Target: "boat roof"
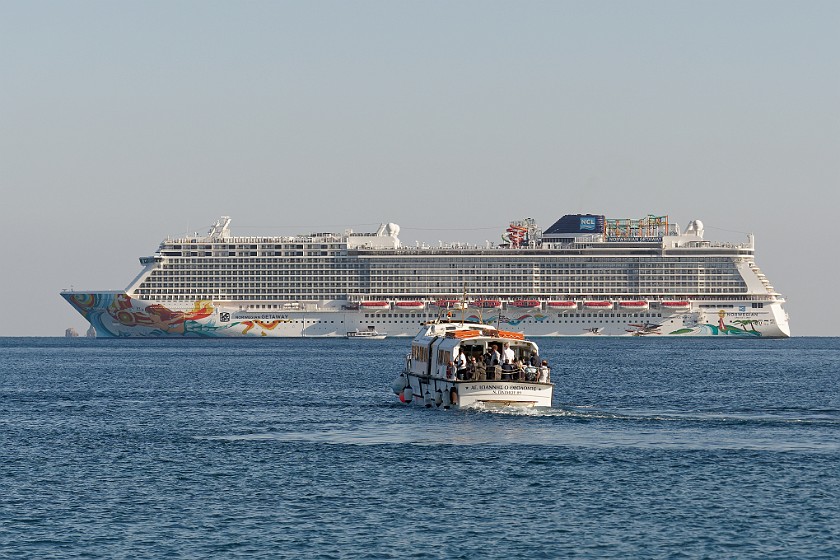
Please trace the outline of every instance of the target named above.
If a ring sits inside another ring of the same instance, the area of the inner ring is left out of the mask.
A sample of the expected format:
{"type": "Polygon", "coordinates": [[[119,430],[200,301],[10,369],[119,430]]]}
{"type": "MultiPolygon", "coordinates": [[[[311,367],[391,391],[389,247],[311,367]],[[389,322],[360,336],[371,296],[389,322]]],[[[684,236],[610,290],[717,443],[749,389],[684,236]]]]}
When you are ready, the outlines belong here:
{"type": "Polygon", "coordinates": [[[456,344],[461,341],[478,339],[482,340],[521,341],[533,346],[533,342],[526,340],[524,334],[517,332],[500,330],[495,326],[482,323],[466,321],[429,321],[423,325],[424,327],[414,340],[418,341],[441,337],[454,340],[456,344]]]}

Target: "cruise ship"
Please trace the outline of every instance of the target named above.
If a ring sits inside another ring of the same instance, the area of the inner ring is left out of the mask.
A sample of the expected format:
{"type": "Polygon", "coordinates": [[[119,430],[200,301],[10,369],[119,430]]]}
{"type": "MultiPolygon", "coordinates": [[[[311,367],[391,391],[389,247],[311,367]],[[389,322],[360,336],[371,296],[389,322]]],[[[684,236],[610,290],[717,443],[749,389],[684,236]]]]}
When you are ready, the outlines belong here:
{"type": "Polygon", "coordinates": [[[64,291],[60,294],[89,321],[99,337],[346,337],[348,332],[375,330],[390,336],[414,336],[422,323],[438,319],[475,321],[535,336],[726,336],[776,338],[791,336],[783,299],[756,265],[754,235],[739,243],[706,241],[702,221],[692,220],[683,231],[666,216],[649,215],[640,219],[611,219],[599,214],[567,214],[543,231],[529,218],[500,227],[500,242],[404,245],[399,238],[400,227],[390,222],[372,232],[314,233],[296,236],[233,236],[230,217],[219,218],[206,234],[165,239],[154,254],[139,258],[143,269],[125,291],[64,291]]]}

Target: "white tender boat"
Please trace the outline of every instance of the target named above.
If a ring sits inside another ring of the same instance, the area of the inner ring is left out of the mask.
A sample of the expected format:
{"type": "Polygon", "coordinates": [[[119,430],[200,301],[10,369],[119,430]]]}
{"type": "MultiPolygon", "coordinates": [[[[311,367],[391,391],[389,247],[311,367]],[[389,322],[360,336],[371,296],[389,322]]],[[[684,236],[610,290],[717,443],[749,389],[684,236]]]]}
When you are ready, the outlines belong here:
{"type": "Polygon", "coordinates": [[[357,339],[378,340],[382,340],[386,338],[386,333],[380,333],[373,328],[369,328],[368,330],[362,330],[350,331],[345,334],[348,339],[357,339]]]}
{"type": "Polygon", "coordinates": [[[453,408],[482,407],[552,407],[553,387],[547,365],[538,367],[525,367],[518,371],[509,371],[507,367],[493,363],[484,366],[483,355],[495,346],[504,360],[505,344],[509,345],[515,359],[526,363],[532,355],[539,355],[537,344],[528,340],[520,333],[498,330],[495,326],[478,323],[437,321],[426,323],[412,342],[411,353],[407,356],[405,368],[393,383],[392,388],[401,401],[429,407],[453,408]],[[462,350],[470,363],[476,357],[476,366],[458,375],[454,363],[462,350]]]}

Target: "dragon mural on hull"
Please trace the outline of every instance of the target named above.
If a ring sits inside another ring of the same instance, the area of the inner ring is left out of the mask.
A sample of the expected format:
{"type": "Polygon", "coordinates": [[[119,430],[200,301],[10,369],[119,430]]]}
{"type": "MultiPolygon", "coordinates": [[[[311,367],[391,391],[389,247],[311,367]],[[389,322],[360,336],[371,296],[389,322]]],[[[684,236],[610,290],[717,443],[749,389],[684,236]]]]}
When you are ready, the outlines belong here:
{"type": "Polygon", "coordinates": [[[256,320],[234,321],[221,324],[217,322],[214,316],[216,309],[211,300],[198,300],[193,303],[193,308],[187,311],[176,311],[158,303],[147,304],[132,298],[124,293],[69,293],[64,295],[65,299],[87,319],[100,337],[161,337],[166,336],[205,337],[234,336],[266,336],[279,325],[289,321],[280,320],[264,321],[256,320]]]}

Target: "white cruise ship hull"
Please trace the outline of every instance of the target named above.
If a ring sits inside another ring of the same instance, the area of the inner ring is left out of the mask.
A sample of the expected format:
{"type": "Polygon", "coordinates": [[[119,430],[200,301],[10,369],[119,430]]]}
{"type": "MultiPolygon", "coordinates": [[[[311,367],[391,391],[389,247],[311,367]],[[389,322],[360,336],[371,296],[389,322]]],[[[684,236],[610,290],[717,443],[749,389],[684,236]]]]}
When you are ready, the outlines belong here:
{"type": "MultiPolygon", "coordinates": [[[[387,311],[347,310],[342,301],[313,303],[304,309],[271,309],[271,303],[261,310],[207,300],[178,304],[133,299],[124,292],[86,292],[66,291],[61,295],[91,323],[99,337],[324,337],[345,337],[348,331],[373,329],[393,337],[413,337],[421,323],[437,317],[437,310],[404,310],[395,307],[387,311]]],[[[481,314],[473,309],[463,311],[463,319],[498,325],[505,330],[528,333],[529,337],[590,336],[676,336],[778,338],[790,336],[787,316],[779,302],[769,303],[754,309],[749,301],[730,301],[717,307],[706,301],[691,302],[690,308],[677,310],[651,308],[637,312],[617,307],[608,312],[554,310],[547,306],[528,310],[492,309],[481,314]]],[[[456,318],[461,320],[462,311],[456,311],[456,318]]]]}

